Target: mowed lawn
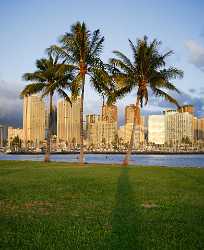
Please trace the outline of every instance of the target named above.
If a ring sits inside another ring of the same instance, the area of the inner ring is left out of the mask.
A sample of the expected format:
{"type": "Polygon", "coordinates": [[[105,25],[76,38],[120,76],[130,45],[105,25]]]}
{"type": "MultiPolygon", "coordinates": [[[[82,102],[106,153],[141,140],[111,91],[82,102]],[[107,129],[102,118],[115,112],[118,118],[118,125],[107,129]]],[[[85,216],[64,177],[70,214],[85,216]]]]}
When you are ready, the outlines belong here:
{"type": "Polygon", "coordinates": [[[176,249],[193,250],[204,249],[204,169],[151,167],[135,167],[123,168],[119,166],[89,165],[81,167],[76,164],[28,162],[0,161],[0,249],[7,249],[112,249],[167,249],[171,250],[176,249]]]}

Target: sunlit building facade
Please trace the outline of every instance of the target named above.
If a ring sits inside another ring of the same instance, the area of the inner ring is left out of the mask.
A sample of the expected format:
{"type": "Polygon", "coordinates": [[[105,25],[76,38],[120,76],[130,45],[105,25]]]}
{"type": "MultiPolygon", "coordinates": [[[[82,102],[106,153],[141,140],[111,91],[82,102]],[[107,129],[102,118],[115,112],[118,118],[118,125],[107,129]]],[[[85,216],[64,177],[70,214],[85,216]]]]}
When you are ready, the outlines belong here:
{"type": "Polygon", "coordinates": [[[118,117],[117,110],[117,106],[115,105],[102,105],[101,115],[87,115],[86,118],[87,138],[89,146],[90,145],[100,146],[103,144],[107,145],[111,145],[114,140],[116,135],[117,135],[117,115],[118,117]]]}
{"type": "Polygon", "coordinates": [[[28,141],[32,142],[36,145],[44,141],[45,137],[45,104],[41,97],[40,97],[36,95],[31,95],[33,96],[24,97],[23,112],[23,125],[24,137],[24,141],[28,142],[28,141]]]}
{"type": "Polygon", "coordinates": [[[152,143],[160,145],[165,143],[165,119],[164,115],[150,115],[148,118],[148,143],[152,143]]]}
{"type": "Polygon", "coordinates": [[[200,141],[204,141],[204,118],[198,118],[197,121],[197,132],[198,130],[197,139],[200,141]]]}
{"type": "Polygon", "coordinates": [[[141,125],[141,119],[140,108],[135,106],[136,105],[132,104],[127,106],[126,105],[125,112],[125,124],[129,123],[133,123],[135,114],[136,111],[136,116],[135,121],[137,125],[141,125]]]}
{"type": "Polygon", "coordinates": [[[57,136],[58,142],[66,142],[70,144],[74,141],[77,144],[81,143],[80,142],[80,97],[77,98],[77,99],[72,102],[72,105],[68,102],[62,99],[58,101],[57,106],[57,136]]]}
{"type": "Polygon", "coordinates": [[[181,144],[183,139],[188,138],[192,143],[194,140],[194,118],[192,114],[188,112],[167,111],[166,113],[165,111],[165,142],[168,144],[181,144]]]}
{"type": "Polygon", "coordinates": [[[10,126],[9,128],[8,126],[8,144],[10,145],[14,138],[17,137],[21,140],[23,141],[24,137],[24,133],[23,129],[19,128],[14,128],[10,126]]]}

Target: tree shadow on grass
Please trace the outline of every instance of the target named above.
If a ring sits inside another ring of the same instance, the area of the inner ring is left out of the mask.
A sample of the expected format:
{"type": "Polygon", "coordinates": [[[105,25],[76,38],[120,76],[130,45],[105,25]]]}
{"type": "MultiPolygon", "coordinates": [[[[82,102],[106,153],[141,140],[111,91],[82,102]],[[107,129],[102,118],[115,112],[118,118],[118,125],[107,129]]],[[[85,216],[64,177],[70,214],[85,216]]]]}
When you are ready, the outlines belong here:
{"type": "Polygon", "coordinates": [[[139,249],[137,235],[138,237],[138,230],[137,215],[137,211],[135,205],[135,200],[131,186],[129,180],[128,172],[131,170],[127,168],[122,168],[120,176],[118,180],[117,190],[116,197],[116,205],[112,213],[112,231],[110,237],[110,249],[139,249]]]}

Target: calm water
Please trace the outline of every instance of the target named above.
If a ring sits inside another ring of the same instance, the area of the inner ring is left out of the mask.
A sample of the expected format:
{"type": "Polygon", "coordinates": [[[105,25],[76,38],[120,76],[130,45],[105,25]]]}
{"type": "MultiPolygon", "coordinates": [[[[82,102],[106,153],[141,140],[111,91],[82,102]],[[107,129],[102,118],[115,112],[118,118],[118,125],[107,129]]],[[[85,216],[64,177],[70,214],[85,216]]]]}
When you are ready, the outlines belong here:
{"type": "MultiPolygon", "coordinates": [[[[200,154],[195,155],[191,154],[193,155],[133,155],[131,159],[131,164],[140,165],[149,165],[164,166],[193,167],[204,167],[204,155],[200,154]]],[[[117,155],[91,154],[87,154],[89,155],[85,155],[85,161],[89,163],[121,163],[123,159],[124,155],[117,155]]],[[[26,160],[39,161],[43,161],[44,156],[42,155],[14,155],[0,154],[0,160],[26,160]]],[[[52,155],[51,158],[53,161],[66,162],[77,162],[78,160],[78,155],[74,154],[73,155],[69,154],[70,155],[52,155]]]]}

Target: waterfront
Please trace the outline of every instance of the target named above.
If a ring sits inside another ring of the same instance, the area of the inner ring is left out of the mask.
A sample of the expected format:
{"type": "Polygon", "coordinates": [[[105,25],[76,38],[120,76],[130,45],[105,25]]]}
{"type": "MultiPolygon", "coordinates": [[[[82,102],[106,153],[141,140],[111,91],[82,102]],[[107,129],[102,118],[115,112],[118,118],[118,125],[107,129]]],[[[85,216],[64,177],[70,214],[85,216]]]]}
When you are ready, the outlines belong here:
{"type": "MultiPolygon", "coordinates": [[[[204,154],[198,154],[166,155],[165,154],[159,155],[145,154],[147,155],[132,155],[130,164],[135,165],[158,166],[181,167],[200,167],[204,168],[204,154]]],[[[90,163],[101,163],[108,164],[121,163],[123,159],[124,155],[120,154],[114,155],[116,154],[111,154],[107,155],[103,154],[85,154],[85,162],[90,163]]],[[[43,161],[44,155],[37,154],[35,155],[16,155],[4,154],[0,154],[0,160],[24,160],[39,161],[43,161]]],[[[55,154],[51,154],[51,161],[64,162],[78,162],[79,155],[75,154],[65,154],[61,155],[55,154]]]]}

